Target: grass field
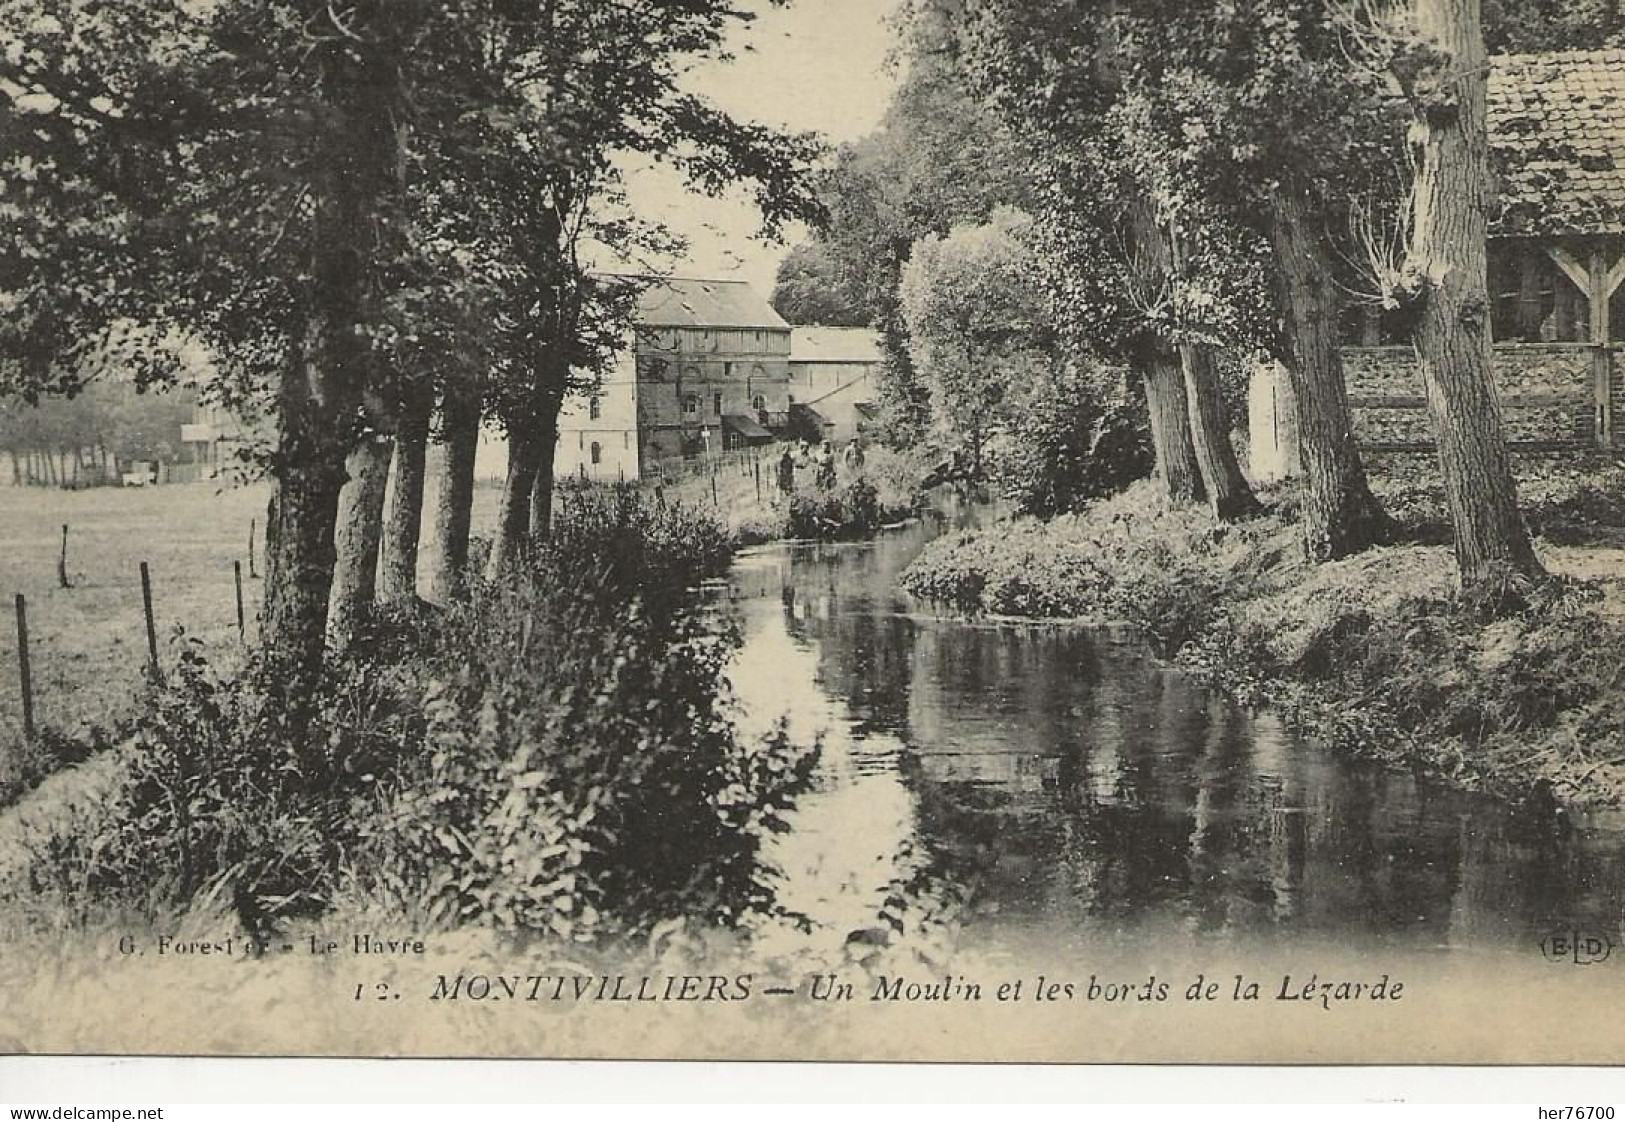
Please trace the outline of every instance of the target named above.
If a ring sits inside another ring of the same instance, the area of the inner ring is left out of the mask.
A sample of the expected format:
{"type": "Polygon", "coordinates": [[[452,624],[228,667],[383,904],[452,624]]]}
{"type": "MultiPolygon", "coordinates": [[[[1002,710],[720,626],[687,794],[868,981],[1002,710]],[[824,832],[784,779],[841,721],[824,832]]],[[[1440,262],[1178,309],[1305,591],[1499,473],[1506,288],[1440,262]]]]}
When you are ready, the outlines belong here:
{"type": "MultiPolygon", "coordinates": [[[[249,541],[251,520],[255,537],[254,571],[263,577],[263,545],[268,485],[231,486],[210,482],[135,489],[101,488],[78,491],[0,486],[0,588],[7,616],[0,637],[0,794],[19,765],[23,719],[13,602],[16,593],[26,596],[36,727],[64,732],[108,724],[129,710],[141,687],[148,653],[138,565],[148,562],[161,665],[172,662],[177,629],[203,644],[213,660],[229,662],[241,649],[236,620],[233,561],[242,563],[247,639],[255,638],[263,581],[250,578],[249,541]],[[59,586],[57,568],[63,523],[69,525],[67,590],[59,586]]],[[[474,532],[489,531],[500,491],[483,485],[476,490],[474,532]]],[[[438,559],[427,549],[420,570],[427,579],[438,559]]],[[[424,525],[435,516],[431,495],[424,525]]]]}
{"type": "MultiPolygon", "coordinates": [[[[232,561],[242,562],[248,635],[252,639],[261,587],[248,576],[250,521],[262,543],[267,489],[263,486],[222,489],[213,484],[177,484],[139,489],[100,488],[73,492],[34,488],[0,488],[0,535],[8,546],[0,557],[0,589],[9,604],[18,592],[27,598],[36,724],[65,731],[89,723],[103,723],[127,707],[142,680],[148,654],[138,565],[149,564],[161,664],[173,656],[169,647],[178,627],[223,655],[238,648],[232,561]],[[57,569],[63,523],[69,525],[67,571],[71,588],[59,588],[57,569]]],[[[14,745],[22,730],[15,624],[8,619],[3,644],[5,671],[0,681],[0,745],[14,745]]]]}

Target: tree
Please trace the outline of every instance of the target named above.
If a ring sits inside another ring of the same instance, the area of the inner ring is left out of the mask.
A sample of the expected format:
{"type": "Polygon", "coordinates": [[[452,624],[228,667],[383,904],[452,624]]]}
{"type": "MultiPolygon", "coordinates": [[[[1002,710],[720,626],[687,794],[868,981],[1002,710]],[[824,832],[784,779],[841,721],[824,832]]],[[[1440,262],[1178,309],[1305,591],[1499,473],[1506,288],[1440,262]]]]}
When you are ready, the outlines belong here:
{"type": "Polygon", "coordinates": [[[970,95],[944,55],[923,53],[913,60],[878,129],[865,139],[842,147],[818,191],[829,216],[813,241],[800,249],[829,281],[823,292],[834,293],[879,334],[885,359],[879,388],[887,439],[900,447],[918,444],[925,436],[932,412],[928,393],[913,365],[898,291],[902,272],[919,238],[945,235],[953,225],[984,223],[999,205],[1025,209],[1032,195],[1025,145],[990,108],[970,95]]]}
{"type": "Polygon", "coordinates": [[[1181,212],[1182,192],[1159,191],[1168,177],[1147,175],[1147,154],[1135,145],[1113,6],[1064,0],[1023,4],[1010,0],[922,0],[912,6],[915,52],[940,50],[952,56],[963,75],[1027,141],[1037,165],[1039,228],[1059,231],[1059,237],[1038,239],[1040,254],[1050,255],[1057,319],[1074,321],[1068,333],[1090,339],[1093,349],[1141,363],[1153,417],[1174,418],[1167,356],[1178,353],[1191,456],[1180,425],[1153,423],[1163,478],[1174,495],[1195,491],[1185,485],[1186,470],[1193,460],[1210,506],[1220,518],[1243,517],[1257,506],[1230,445],[1211,348],[1228,340],[1220,329],[1250,303],[1223,289],[1221,273],[1204,272],[1229,260],[1200,241],[1201,223],[1181,212]],[[1104,249],[1104,259],[1071,256],[1080,245],[1104,249]]]}
{"type": "Polygon", "coordinates": [[[13,32],[0,66],[14,108],[40,119],[32,167],[8,163],[7,190],[22,183],[40,221],[23,285],[38,313],[73,330],[120,314],[148,323],[176,325],[216,353],[220,379],[210,390],[225,400],[272,401],[279,437],[268,463],[274,493],[267,521],[266,598],[260,636],[295,695],[322,662],[335,555],[334,526],[347,457],[364,425],[363,402],[387,383],[387,356],[377,332],[388,271],[407,249],[402,210],[405,139],[419,104],[410,93],[426,79],[422,38],[437,10],[426,4],[366,2],[338,10],[316,0],[196,5],[101,5],[75,0],[9,0],[5,23],[13,32]],[[99,204],[90,234],[75,234],[74,218],[92,198],[99,204]],[[94,277],[100,300],[87,302],[65,278],[94,277]]]}
{"type": "Polygon", "coordinates": [[[702,0],[677,6],[637,4],[606,6],[593,0],[555,0],[542,6],[541,17],[518,27],[502,21],[503,34],[524,36],[523,45],[481,63],[481,87],[499,136],[479,152],[488,173],[479,186],[480,241],[505,265],[496,303],[493,363],[484,397],[508,437],[509,463],[491,557],[491,576],[510,572],[533,536],[546,536],[559,410],[568,393],[590,388],[625,326],[630,297],[624,286],[601,284],[583,265],[578,251],[589,239],[630,260],[664,238],[662,232],[623,214],[615,156],[631,152],[673,166],[697,190],[714,194],[741,183],[751,189],[769,233],[789,219],[822,217],[809,185],[811,163],[822,149],[813,138],[740,122],[681,88],[681,75],[699,59],[724,57],[726,33],[749,16],[724,0],[702,0]]]}
{"type": "Polygon", "coordinates": [[[1415,0],[1414,23],[1395,29],[1389,61],[1413,109],[1413,142],[1418,160],[1413,193],[1410,249],[1392,292],[1415,316],[1414,340],[1448,500],[1463,593],[1499,602],[1509,593],[1545,577],[1520,516],[1499,407],[1489,372],[1490,335],[1486,245],[1490,187],[1486,114],[1486,60],[1479,0],[1415,0]]]}
{"type": "Polygon", "coordinates": [[[999,408],[1012,388],[1054,361],[1051,332],[1045,319],[1041,298],[1028,273],[1029,252],[1023,244],[1032,220],[1016,211],[1001,208],[986,225],[953,227],[945,237],[929,235],[916,243],[904,268],[899,289],[913,362],[929,389],[937,422],[951,445],[969,449],[973,474],[981,475],[984,443],[999,424],[999,408]]]}
{"type": "Polygon", "coordinates": [[[1597,49],[1625,45],[1625,7],[1616,0],[1484,0],[1482,16],[1487,48],[1493,52],[1538,52],[1568,49],[1597,49]]]}
{"type": "Polygon", "coordinates": [[[842,275],[828,244],[816,240],[802,243],[791,250],[779,266],[771,302],[776,311],[792,324],[850,327],[869,326],[870,312],[864,305],[861,293],[854,291],[849,277],[842,275]]]}
{"type": "MultiPolygon", "coordinates": [[[[179,325],[215,352],[221,376],[211,390],[224,403],[264,401],[277,421],[278,443],[265,465],[272,481],[262,639],[294,694],[322,662],[336,570],[340,573],[339,632],[370,597],[380,534],[383,474],[405,387],[421,377],[412,360],[418,315],[400,303],[401,292],[458,283],[414,182],[425,152],[483,166],[487,149],[526,152],[531,166],[596,168],[609,150],[658,152],[713,192],[738,177],[756,180],[770,219],[801,212],[799,164],[811,145],[735,122],[677,88],[686,63],[719,52],[725,30],[743,16],[722,0],[659,6],[523,0],[359,0],[340,9],[321,0],[225,0],[205,5],[106,5],[87,0],[0,0],[7,41],[0,55],[0,125],[17,144],[2,155],[8,202],[25,220],[4,259],[6,291],[21,294],[6,325],[16,387],[28,393],[51,392],[47,358],[128,318],[179,325]],[[336,536],[341,490],[355,476],[343,536],[336,536]]],[[[487,185],[487,195],[532,185],[500,178],[487,185]]],[[[546,175],[530,196],[551,206],[546,175]]]]}
{"type": "Polygon", "coordinates": [[[1306,552],[1313,561],[1345,556],[1388,538],[1392,528],[1368,485],[1355,440],[1339,349],[1339,324],[1347,266],[1360,247],[1350,244],[1351,211],[1394,192],[1396,124],[1389,100],[1351,77],[1336,6],[1324,0],[1252,0],[1227,6],[1183,5],[1146,0],[1122,4],[1118,20],[1126,87],[1136,110],[1130,123],[1130,151],[1143,154],[1141,178],[1153,182],[1160,197],[1194,197],[1237,228],[1251,231],[1269,257],[1270,289],[1280,326],[1256,326],[1257,342],[1286,367],[1292,384],[1305,485],[1300,518],[1306,552]]]}

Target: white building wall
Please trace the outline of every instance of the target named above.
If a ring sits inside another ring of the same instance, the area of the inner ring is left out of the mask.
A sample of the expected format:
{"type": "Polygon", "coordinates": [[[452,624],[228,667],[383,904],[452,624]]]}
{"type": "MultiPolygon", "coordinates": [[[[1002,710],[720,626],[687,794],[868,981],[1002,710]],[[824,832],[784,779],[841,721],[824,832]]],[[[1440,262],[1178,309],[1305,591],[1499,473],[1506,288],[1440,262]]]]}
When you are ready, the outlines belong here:
{"type": "Polygon", "coordinates": [[[605,374],[596,400],[580,394],[567,400],[560,414],[559,437],[554,460],[554,474],[560,478],[575,476],[604,481],[639,478],[639,446],[636,368],[636,357],[632,339],[628,337],[611,370],[605,374]]]}
{"type": "Polygon", "coordinates": [[[833,440],[844,443],[856,437],[859,418],[855,408],[859,404],[874,404],[878,399],[877,364],[857,361],[840,362],[826,361],[805,362],[792,359],[789,393],[794,402],[810,406],[834,424],[833,440]]]}

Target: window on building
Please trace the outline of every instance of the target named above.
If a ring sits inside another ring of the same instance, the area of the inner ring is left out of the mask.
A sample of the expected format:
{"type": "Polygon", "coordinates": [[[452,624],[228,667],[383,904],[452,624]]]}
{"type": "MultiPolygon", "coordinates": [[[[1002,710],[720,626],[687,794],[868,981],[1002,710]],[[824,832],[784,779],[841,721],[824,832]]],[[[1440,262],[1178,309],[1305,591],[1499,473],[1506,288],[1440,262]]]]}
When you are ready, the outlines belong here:
{"type": "Polygon", "coordinates": [[[697,415],[699,408],[699,395],[691,392],[683,394],[682,403],[683,412],[688,415],[697,415]]]}
{"type": "Polygon", "coordinates": [[[589,400],[589,419],[595,421],[601,419],[601,402],[599,398],[595,396],[589,400]]]}
{"type": "Polygon", "coordinates": [[[723,404],[723,395],[720,393],[713,393],[713,411],[715,416],[721,416],[723,404]]]}
{"type": "Polygon", "coordinates": [[[758,394],[753,398],[752,403],[753,410],[758,413],[766,412],[767,407],[765,395],[758,394]]]}
{"type": "Polygon", "coordinates": [[[591,444],[590,451],[591,464],[596,465],[601,464],[602,448],[600,443],[596,441],[591,444]]]}

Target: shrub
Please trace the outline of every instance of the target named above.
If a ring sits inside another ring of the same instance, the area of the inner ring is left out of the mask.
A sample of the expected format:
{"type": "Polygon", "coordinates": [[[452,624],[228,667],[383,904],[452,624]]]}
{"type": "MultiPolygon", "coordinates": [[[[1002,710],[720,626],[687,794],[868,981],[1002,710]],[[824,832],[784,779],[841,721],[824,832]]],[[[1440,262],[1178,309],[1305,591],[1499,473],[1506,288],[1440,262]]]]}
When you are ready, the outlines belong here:
{"type": "Polygon", "coordinates": [[[435,920],[585,938],[610,930],[637,930],[668,917],[687,916],[730,924],[773,906],[772,888],[760,860],[760,844],[808,782],[814,755],[791,747],[781,734],[759,744],[743,744],[727,714],[723,673],[733,642],[693,611],[662,620],[620,597],[600,575],[544,566],[524,585],[498,591],[450,624],[425,704],[426,745],[369,839],[383,858],[362,872],[362,883],[405,902],[423,903],[435,920]]]}
{"type": "Polygon", "coordinates": [[[1018,512],[1046,517],[1083,508],[1089,502],[1114,493],[1150,474],[1155,467],[1143,405],[1131,401],[1124,389],[1122,373],[1105,366],[1082,365],[1044,372],[1042,385],[1026,387],[1009,406],[1012,415],[1004,432],[993,442],[989,452],[990,474],[999,490],[1018,512]]]}
{"type": "Polygon", "coordinates": [[[313,695],[291,701],[256,662],[233,678],[212,669],[195,644],[184,645],[169,683],[153,690],[142,713],[127,726],[120,752],[126,768],[90,838],[55,855],[77,867],[53,869],[50,852],[29,874],[41,891],[71,883],[85,894],[68,905],[81,908],[91,898],[142,905],[182,904],[204,895],[234,902],[248,929],[257,934],[275,917],[318,913],[330,897],[340,863],[359,837],[357,823],[371,812],[378,787],[401,765],[402,753],[418,740],[412,709],[395,690],[399,682],[388,674],[363,672],[353,663],[341,663],[317,682],[313,695]]]}
{"type": "Polygon", "coordinates": [[[634,484],[576,485],[559,488],[550,541],[544,553],[554,562],[603,573],[610,587],[625,591],[678,590],[696,579],[725,571],[733,549],[733,539],[723,519],[711,508],[679,502],[658,503],[634,484]]]}
{"type": "Polygon", "coordinates": [[[1097,613],[1104,607],[1110,583],[1086,543],[1051,535],[1042,524],[1020,521],[1002,526],[998,533],[965,532],[931,542],[900,578],[903,588],[916,597],[962,610],[1042,617],[1072,617],[1097,613]]]}

